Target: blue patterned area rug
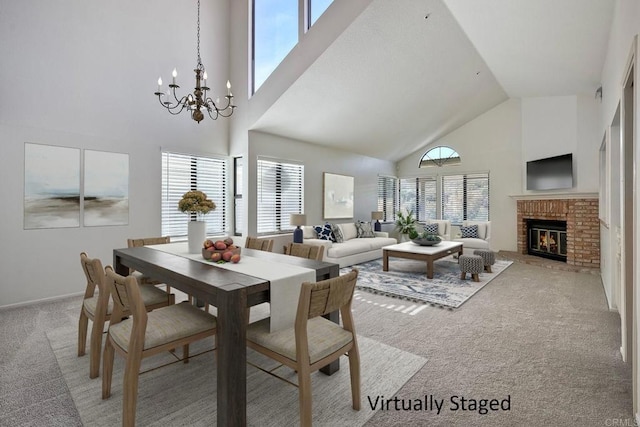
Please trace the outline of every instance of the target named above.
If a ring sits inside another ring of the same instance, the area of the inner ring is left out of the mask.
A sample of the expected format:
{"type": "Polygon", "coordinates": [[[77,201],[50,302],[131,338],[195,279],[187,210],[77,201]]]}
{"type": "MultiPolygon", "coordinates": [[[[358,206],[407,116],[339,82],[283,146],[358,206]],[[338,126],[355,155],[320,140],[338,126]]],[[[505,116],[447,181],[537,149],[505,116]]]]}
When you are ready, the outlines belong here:
{"type": "MultiPolygon", "coordinates": [[[[512,264],[512,261],[498,260],[492,267],[492,273],[483,272],[479,276],[480,282],[474,282],[467,273],[467,280],[461,280],[459,267],[456,259],[450,257],[434,261],[434,278],[429,280],[426,276],[426,263],[419,261],[389,258],[389,272],[382,271],[382,259],[359,264],[352,266],[359,269],[357,288],[374,293],[452,309],[459,307],[472,296],[512,264]]],[[[351,267],[341,268],[341,274],[350,271],[351,267]]]]}

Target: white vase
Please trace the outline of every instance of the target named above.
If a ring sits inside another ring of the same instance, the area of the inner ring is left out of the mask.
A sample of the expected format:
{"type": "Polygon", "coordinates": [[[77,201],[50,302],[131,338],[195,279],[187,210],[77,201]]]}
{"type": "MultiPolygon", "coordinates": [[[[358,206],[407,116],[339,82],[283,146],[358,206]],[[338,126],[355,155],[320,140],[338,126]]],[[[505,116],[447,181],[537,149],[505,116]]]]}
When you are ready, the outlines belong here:
{"type": "Polygon", "coordinates": [[[203,248],[203,244],[206,237],[206,223],[203,221],[189,221],[188,224],[188,241],[189,253],[195,254],[196,253],[201,253],[201,249],[203,248]]]}

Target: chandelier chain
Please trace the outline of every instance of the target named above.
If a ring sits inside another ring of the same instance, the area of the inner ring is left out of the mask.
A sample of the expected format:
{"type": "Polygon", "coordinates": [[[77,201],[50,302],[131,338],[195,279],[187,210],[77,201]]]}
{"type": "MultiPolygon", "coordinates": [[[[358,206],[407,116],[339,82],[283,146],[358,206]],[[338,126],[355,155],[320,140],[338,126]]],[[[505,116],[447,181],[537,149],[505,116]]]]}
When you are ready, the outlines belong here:
{"type": "Polygon", "coordinates": [[[197,7],[197,67],[199,68],[203,68],[201,60],[200,51],[200,0],[198,0],[197,7]]]}

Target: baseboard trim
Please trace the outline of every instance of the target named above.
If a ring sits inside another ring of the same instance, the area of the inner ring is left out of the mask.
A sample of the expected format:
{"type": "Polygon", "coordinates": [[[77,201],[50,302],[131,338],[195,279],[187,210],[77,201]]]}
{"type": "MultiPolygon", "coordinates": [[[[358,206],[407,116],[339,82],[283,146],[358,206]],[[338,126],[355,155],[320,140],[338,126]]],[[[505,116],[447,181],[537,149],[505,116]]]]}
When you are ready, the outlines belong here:
{"type": "Polygon", "coordinates": [[[0,311],[27,306],[50,302],[54,301],[83,295],[84,291],[75,293],[52,297],[35,300],[0,306],[0,311]]]}

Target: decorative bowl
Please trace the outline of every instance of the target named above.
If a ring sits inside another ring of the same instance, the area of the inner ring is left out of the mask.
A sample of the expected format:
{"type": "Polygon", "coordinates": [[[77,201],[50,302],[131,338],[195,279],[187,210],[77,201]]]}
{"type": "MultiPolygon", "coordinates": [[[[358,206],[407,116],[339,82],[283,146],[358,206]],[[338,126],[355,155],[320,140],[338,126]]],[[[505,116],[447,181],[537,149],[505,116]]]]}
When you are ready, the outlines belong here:
{"type": "Polygon", "coordinates": [[[202,251],[202,255],[204,259],[209,260],[210,260],[213,254],[217,252],[218,253],[222,254],[229,251],[233,253],[234,254],[240,254],[241,252],[241,247],[236,247],[229,249],[229,248],[221,250],[213,249],[207,249],[203,248],[202,251]]]}
{"type": "Polygon", "coordinates": [[[411,239],[412,242],[418,245],[423,246],[431,246],[439,244],[441,240],[438,236],[437,240],[429,240],[425,238],[419,238],[411,239]]]}

